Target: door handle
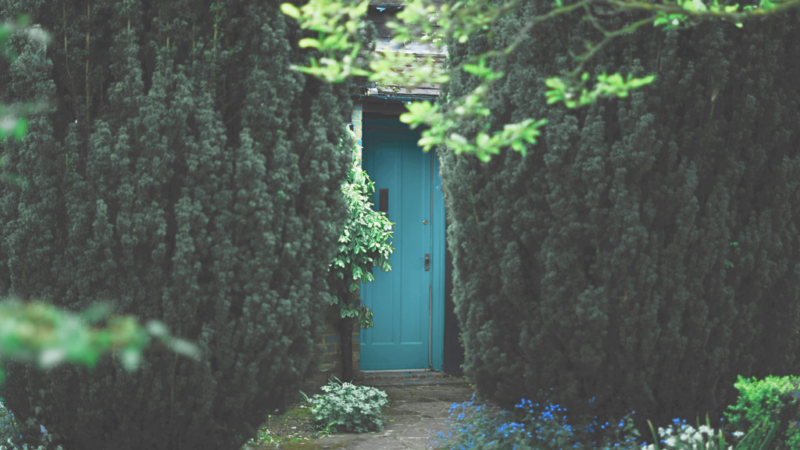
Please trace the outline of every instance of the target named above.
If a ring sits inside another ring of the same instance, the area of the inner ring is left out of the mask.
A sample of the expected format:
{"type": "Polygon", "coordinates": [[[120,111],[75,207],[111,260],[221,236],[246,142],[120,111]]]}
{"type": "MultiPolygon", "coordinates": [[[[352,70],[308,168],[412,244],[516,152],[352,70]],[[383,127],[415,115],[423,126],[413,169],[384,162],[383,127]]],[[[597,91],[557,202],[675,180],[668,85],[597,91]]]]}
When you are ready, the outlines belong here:
{"type": "Polygon", "coordinates": [[[429,271],[430,263],[430,254],[427,254],[426,252],[424,259],[424,269],[425,271],[429,271]]]}

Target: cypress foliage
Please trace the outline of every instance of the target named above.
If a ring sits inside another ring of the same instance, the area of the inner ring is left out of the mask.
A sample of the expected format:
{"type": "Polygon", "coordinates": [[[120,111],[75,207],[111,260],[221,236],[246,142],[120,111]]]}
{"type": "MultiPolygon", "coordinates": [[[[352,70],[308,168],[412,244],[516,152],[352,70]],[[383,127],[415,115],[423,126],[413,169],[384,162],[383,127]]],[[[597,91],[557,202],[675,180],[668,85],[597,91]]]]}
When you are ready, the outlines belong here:
{"type": "MultiPolygon", "coordinates": [[[[482,393],[511,409],[521,399],[541,399],[543,394],[569,410],[568,418],[603,413],[618,420],[631,412],[642,437],[649,437],[648,418],[655,427],[668,425],[673,418],[722,417],[722,411],[736,400],[735,377],[796,374],[800,307],[800,153],[800,52],[798,12],[745,23],[743,30],[723,22],[709,22],[692,29],[664,31],[645,27],[613,42],[586,64],[592,80],[600,73],[656,74],[656,81],[625,99],[602,100],[581,111],[546,105],[544,79],[575,67],[567,52],[583,53],[583,39],[602,40],[597,31],[579,18],[581,13],[539,23],[511,57],[494,68],[507,74],[491,87],[492,127],[527,118],[548,118],[542,139],[523,156],[509,149],[485,165],[472,157],[443,152],[442,165],[448,216],[448,244],[453,256],[454,300],[466,347],[465,372],[482,393]]],[[[527,18],[548,12],[550,2],[527,2],[494,30],[492,35],[449,46],[451,80],[443,95],[461,96],[474,86],[472,77],[459,69],[469,56],[510,44],[527,18]]],[[[597,17],[607,30],[620,29],[641,18],[625,14],[597,17]]],[[[466,124],[461,132],[473,135],[485,124],[466,124]]]]}
{"type": "Polygon", "coordinates": [[[163,320],[174,334],[198,342],[204,356],[200,364],[160,348],[147,349],[142,369],[128,375],[117,360],[105,358],[94,370],[63,366],[47,373],[11,365],[2,395],[17,417],[43,423],[67,449],[239,449],[271,411],[282,407],[316,366],[311,352],[322,321],[323,307],[332,302],[325,279],[347,211],[340,190],[352,155],[338,146],[343,137],[348,150],[353,144],[342,128],[351,106],[344,86],[332,87],[290,70],[290,64],[303,62],[304,52],[298,49],[299,29],[278,10],[280,1],[168,1],[127,0],[46,2],[0,0],[0,11],[11,16],[24,10],[53,35],[48,49],[18,41],[19,60],[0,68],[1,102],[55,99],[53,111],[31,117],[28,138],[2,147],[9,163],[5,170],[28,178],[30,189],[2,186],[0,217],[2,221],[0,280],[7,292],[77,310],[99,300],[116,300],[118,313],[163,320]]]}

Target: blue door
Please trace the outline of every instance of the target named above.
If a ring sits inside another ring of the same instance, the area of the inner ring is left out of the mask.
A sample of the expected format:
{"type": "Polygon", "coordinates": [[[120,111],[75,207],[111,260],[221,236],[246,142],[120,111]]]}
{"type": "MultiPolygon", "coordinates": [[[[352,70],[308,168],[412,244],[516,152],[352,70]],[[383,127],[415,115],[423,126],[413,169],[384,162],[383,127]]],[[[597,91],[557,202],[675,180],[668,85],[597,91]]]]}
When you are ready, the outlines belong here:
{"type": "Polygon", "coordinates": [[[361,296],[364,302],[374,313],[374,328],[361,331],[361,370],[441,369],[443,341],[444,285],[444,202],[438,168],[438,159],[433,151],[424,154],[416,144],[420,137],[419,132],[412,131],[399,121],[376,119],[363,121],[363,166],[375,184],[373,199],[375,209],[387,211],[389,220],[395,223],[393,242],[394,250],[389,259],[393,269],[388,273],[374,268],[375,281],[362,285],[361,296]]]}

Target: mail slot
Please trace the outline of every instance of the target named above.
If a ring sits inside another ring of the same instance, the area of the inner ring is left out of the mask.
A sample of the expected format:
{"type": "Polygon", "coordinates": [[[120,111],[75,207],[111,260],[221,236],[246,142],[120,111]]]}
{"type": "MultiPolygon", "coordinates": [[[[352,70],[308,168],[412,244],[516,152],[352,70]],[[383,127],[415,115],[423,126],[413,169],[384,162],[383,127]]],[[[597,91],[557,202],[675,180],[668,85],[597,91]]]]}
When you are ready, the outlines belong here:
{"type": "Polygon", "coordinates": [[[389,192],[388,188],[380,188],[379,191],[379,211],[386,213],[388,218],[389,204],[389,192]]]}

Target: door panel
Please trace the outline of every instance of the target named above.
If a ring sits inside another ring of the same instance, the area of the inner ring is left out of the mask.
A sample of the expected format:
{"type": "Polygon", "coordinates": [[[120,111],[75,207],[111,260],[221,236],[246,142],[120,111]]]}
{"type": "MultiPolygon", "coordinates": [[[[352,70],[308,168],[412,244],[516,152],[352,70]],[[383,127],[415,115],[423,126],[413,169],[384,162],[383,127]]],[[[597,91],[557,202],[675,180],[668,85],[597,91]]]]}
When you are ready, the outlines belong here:
{"type": "MultiPolygon", "coordinates": [[[[374,328],[361,331],[361,370],[425,369],[429,367],[429,303],[431,295],[433,264],[425,271],[425,255],[428,254],[433,262],[432,248],[431,183],[432,176],[431,153],[423,153],[416,143],[419,138],[419,133],[389,127],[369,128],[366,119],[363,137],[363,166],[375,184],[375,192],[372,197],[375,209],[380,210],[380,189],[388,189],[388,219],[395,224],[393,241],[394,251],[389,259],[393,270],[384,273],[378,268],[372,269],[376,280],[362,285],[361,296],[364,302],[374,313],[374,328]]],[[[402,125],[397,122],[396,128],[402,125]]]]}

